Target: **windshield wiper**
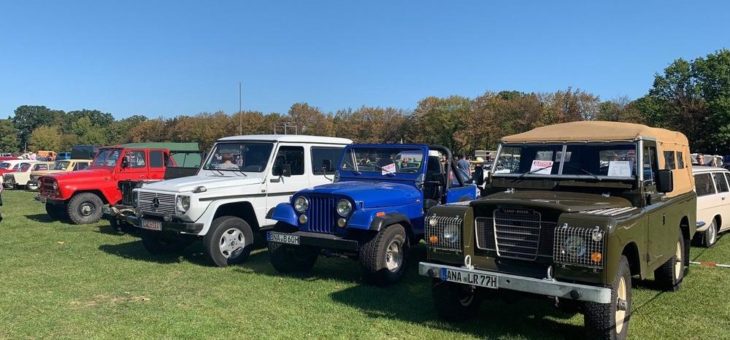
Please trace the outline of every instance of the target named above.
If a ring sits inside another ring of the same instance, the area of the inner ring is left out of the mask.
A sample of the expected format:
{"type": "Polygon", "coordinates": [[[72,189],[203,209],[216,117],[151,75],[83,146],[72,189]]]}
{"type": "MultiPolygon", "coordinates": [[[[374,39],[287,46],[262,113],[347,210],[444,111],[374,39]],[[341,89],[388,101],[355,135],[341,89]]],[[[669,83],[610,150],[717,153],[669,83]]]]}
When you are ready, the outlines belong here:
{"type": "Polygon", "coordinates": [[[526,175],[535,173],[539,171],[547,169],[552,168],[552,165],[548,166],[547,166],[535,169],[525,172],[519,175],[520,180],[522,178],[526,175]]]}
{"type": "Polygon", "coordinates": [[[208,167],[204,167],[204,170],[216,171],[220,176],[224,176],[224,174],[219,170],[213,167],[209,166],[208,167]]]}
{"type": "Polygon", "coordinates": [[[598,181],[601,181],[601,179],[595,174],[583,168],[577,166],[571,165],[566,165],[569,167],[580,171],[586,174],[591,176],[598,181]]]}

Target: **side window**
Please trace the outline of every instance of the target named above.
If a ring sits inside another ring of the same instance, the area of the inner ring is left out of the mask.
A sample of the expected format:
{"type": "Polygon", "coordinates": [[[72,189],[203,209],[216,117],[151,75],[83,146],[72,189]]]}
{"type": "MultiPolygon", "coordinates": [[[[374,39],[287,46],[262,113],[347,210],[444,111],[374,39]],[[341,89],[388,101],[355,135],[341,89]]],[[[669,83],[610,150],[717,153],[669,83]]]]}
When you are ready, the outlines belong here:
{"type": "Polygon", "coordinates": [[[281,146],[279,150],[275,159],[274,168],[280,167],[288,165],[291,167],[291,175],[304,175],[304,147],[288,146],[281,146]]]}
{"type": "Polygon", "coordinates": [[[715,194],[715,188],[712,180],[709,173],[699,174],[695,175],[695,185],[696,191],[698,196],[703,196],[708,195],[715,194]]]}
{"type": "Polygon", "coordinates": [[[29,163],[24,163],[20,165],[20,171],[23,172],[27,171],[31,168],[31,164],[29,163]]]}
{"type": "Polygon", "coordinates": [[[163,161],[164,155],[162,151],[150,151],[150,167],[153,168],[159,168],[163,167],[164,162],[163,161]]]}
{"type": "Polygon", "coordinates": [[[341,157],[343,148],[321,147],[312,147],[311,150],[312,173],[316,175],[334,174],[341,157]]]}
{"type": "Polygon", "coordinates": [[[665,166],[664,169],[672,170],[676,169],[675,155],[674,151],[664,151],[665,166]]]}
{"type": "Polygon", "coordinates": [[[73,171],[82,170],[88,168],[89,164],[87,163],[76,163],[74,166],[73,171]]]}
{"type": "Polygon", "coordinates": [[[643,176],[645,185],[654,185],[654,173],[658,170],[658,166],[655,147],[651,146],[644,146],[643,153],[643,176]]]}
{"type": "Polygon", "coordinates": [[[145,159],[145,155],[144,151],[128,151],[125,156],[127,160],[129,169],[130,168],[144,168],[146,165],[145,159]]]}
{"type": "Polygon", "coordinates": [[[681,152],[677,152],[677,159],[678,169],[684,169],[685,167],[684,159],[683,157],[683,153],[681,152]]]}
{"type": "Polygon", "coordinates": [[[713,173],[713,175],[715,182],[715,184],[719,192],[728,192],[729,190],[728,185],[723,174],[719,172],[713,173]]]}

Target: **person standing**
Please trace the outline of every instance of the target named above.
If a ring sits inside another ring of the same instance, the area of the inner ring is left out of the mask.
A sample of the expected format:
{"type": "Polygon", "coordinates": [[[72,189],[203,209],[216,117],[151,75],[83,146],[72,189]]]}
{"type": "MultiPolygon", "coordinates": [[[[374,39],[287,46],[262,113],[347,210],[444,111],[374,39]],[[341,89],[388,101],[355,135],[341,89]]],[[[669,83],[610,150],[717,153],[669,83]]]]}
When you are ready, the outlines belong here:
{"type": "Polygon", "coordinates": [[[471,176],[470,164],[465,155],[461,155],[457,163],[457,167],[460,169],[461,169],[467,174],[470,176],[471,176]]]}

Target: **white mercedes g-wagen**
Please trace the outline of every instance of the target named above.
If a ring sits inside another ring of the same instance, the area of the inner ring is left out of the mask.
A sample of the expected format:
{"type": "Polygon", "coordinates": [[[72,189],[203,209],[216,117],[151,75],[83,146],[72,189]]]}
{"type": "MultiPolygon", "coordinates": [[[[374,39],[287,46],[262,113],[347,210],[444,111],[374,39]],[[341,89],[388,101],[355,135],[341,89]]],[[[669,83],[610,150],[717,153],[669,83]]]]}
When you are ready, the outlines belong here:
{"type": "Polygon", "coordinates": [[[137,220],[133,223],[142,229],[143,246],[151,253],[156,254],[181,250],[195,240],[202,238],[207,253],[215,265],[223,266],[244,261],[251,251],[255,233],[271,227],[277,222],[268,217],[278,203],[288,202],[290,196],[299,190],[331,182],[345,145],[352,143],[350,139],[300,135],[247,135],[221,138],[215,143],[197,175],[152,183],[134,191],[137,220]]]}

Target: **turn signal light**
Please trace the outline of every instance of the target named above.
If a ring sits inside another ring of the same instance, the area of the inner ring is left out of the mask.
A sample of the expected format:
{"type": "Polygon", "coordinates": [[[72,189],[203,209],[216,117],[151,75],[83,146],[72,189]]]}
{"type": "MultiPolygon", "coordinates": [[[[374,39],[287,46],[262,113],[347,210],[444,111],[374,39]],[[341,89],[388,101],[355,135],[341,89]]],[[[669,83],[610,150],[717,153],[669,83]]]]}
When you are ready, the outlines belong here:
{"type": "Polygon", "coordinates": [[[591,255],[591,261],[593,261],[595,263],[600,263],[602,259],[602,253],[598,252],[593,252],[591,255]]]}
{"type": "Polygon", "coordinates": [[[434,235],[433,235],[429,237],[429,242],[432,244],[437,244],[438,242],[438,237],[434,235]]]}
{"type": "Polygon", "coordinates": [[[385,216],[385,212],[384,212],[380,211],[382,212],[377,212],[376,215],[377,217],[381,217],[385,216]]]}

